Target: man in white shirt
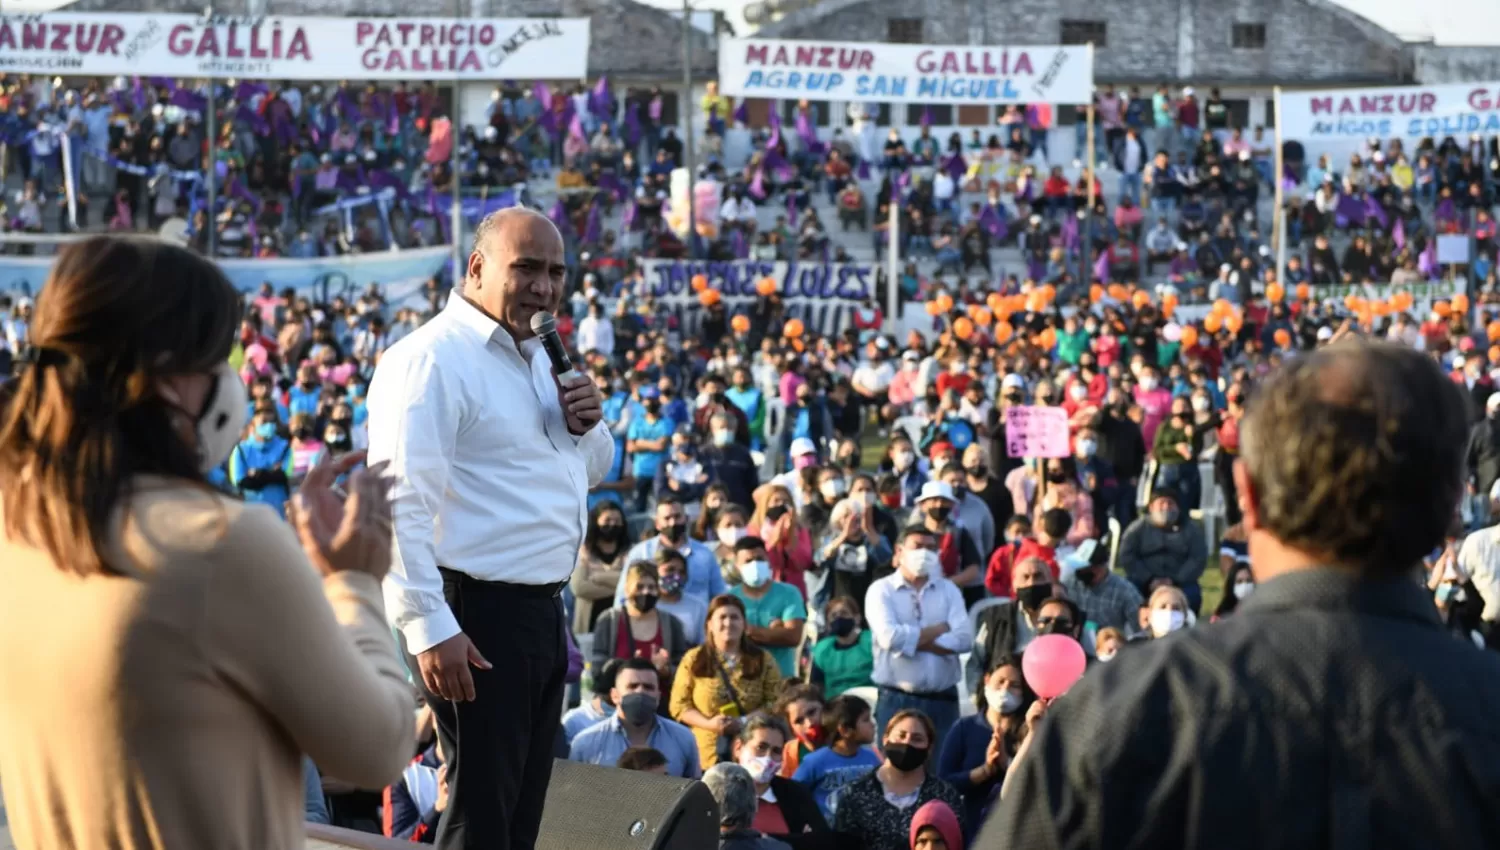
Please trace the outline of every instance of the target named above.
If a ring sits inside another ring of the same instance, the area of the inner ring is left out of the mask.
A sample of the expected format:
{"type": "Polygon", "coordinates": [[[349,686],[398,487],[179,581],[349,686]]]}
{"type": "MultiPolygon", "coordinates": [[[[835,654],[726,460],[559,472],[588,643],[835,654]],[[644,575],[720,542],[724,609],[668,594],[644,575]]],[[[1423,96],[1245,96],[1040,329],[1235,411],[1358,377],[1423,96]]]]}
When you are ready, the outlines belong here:
{"type": "Polygon", "coordinates": [[[602,480],[613,462],[614,442],[602,425],[601,395],[589,377],[569,375],[564,385],[529,327],[532,315],[560,304],[566,274],[562,239],[550,220],[526,208],[509,208],[487,217],[477,228],[462,287],[436,317],[387,350],[369,388],[370,463],[390,462],[395,555],[385,586],[386,607],[433,708],[452,779],[451,800],[437,831],[439,848],[531,850],[536,842],[560,722],[567,662],[566,622],[560,597],[577,557],[587,521],[587,490],[602,480]]]}
{"type": "Polygon", "coordinates": [[[930,717],[939,733],[931,749],[940,752],[942,735],[960,718],[957,685],[963,672],[958,656],[972,645],[971,630],[961,591],[941,574],[937,539],[927,527],[914,525],[901,530],[893,557],[896,572],[872,584],[866,596],[865,613],[871,629],[874,665],[872,679],[880,690],[875,712],[877,728],[883,730],[893,715],[902,709],[919,709],[930,717]]]}
{"type": "Polygon", "coordinates": [[[598,352],[607,357],[612,357],[615,346],[615,336],[612,321],[603,315],[602,304],[597,300],[591,300],[588,305],[586,316],[579,321],[576,333],[576,346],[580,354],[587,354],[591,352],[598,352]]]}
{"type": "Polygon", "coordinates": [[[938,169],[933,176],[933,185],[932,189],[936,210],[940,213],[952,214],[954,210],[953,205],[956,188],[955,180],[944,169],[938,169]]]}

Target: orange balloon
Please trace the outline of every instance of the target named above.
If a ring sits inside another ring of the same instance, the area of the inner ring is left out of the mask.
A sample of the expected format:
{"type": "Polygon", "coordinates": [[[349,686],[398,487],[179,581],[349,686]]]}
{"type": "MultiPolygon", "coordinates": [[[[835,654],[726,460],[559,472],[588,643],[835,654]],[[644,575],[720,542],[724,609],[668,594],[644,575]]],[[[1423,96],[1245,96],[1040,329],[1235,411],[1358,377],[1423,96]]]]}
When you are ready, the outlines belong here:
{"type": "Polygon", "coordinates": [[[946,293],[943,293],[937,296],[936,301],[939,306],[940,313],[948,313],[953,309],[954,303],[952,296],[946,293]]]}
{"type": "Polygon", "coordinates": [[[1056,345],[1056,334],[1054,329],[1049,327],[1043,330],[1040,335],[1040,342],[1042,348],[1050,350],[1056,345]]]}
{"type": "Polygon", "coordinates": [[[1489,341],[1494,342],[1500,342],[1500,320],[1495,320],[1488,323],[1486,330],[1489,341]]]}
{"type": "Polygon", "coordinates": [[[993,314],[989,309],[980,307],[976,310],[973,317],[973,321],[980,326],[987,327],[992,324],[994,318],[993,314]]]}
{"type": "Polygon", "coordinates": [[[1433,304],[1432,311],[1442,318],[1449,317],[1452,311],[1451,305],[1446,301],[1438,301],[1433,304]]]}
{"type": "Polygon", "coordinates": [[[1045,300],[1049,304],[1055,300],[1056,294],[1056,290],[1055,286],[1049,283],[1042,286],[1040,290],[1045,300]]]}
{"type": "Polygon", "coordinates": [[[691,277],[691,287],[694,292],[702,292],[708,287],[708,280],[705,275],[699,274],[691,277]]]}
{"type": "Polygon", "coordinates": [[[1099,284],[1092,284],[1089,293],[1090,303],[1097,303],[1103,298],[1105,291],[1103,286],[1099,284]]]}
{"type": "Polygon", "coordinates": [[[1491,346],[1488,351],[1488,356],[1490,364],[1500,364],[1500,346],[1491,346]]]}
{"type": "Polygon", "coordinates": [[[1210,313],[1203,321],[1204,329],[1210,333],[1217,333],[1222,326],[1222,317],[1215,313],[1210,313]]]}
{"type": "Polygon", "coordinates": [[[1287,347],[1291,341],[1291,335],[1286,329],[1278,329],[1273,336],[1273,338],[1276,344],[1281,347],[1287,347]]]}
{"type": "Polygon", "coordinates": [[[805,329],[803,322],[799,319],[794,318],[789,320],[784,324],[783,331],[783,335],[788,338],[795,339],[801,337],[805,329]]]}
{"type": "Polygon", "coordinates": [[[1106,290],[1109,296],[1114,300],[1123,302],[1128,297],[1128,290],[1121,284],[1111,284],[1106,290]]]}
{"type": "Polygon", "coordinates": [[[747,315],[736,315],[731,320],[731,327],[735,332],[742,333],[748,332],[750,328],[750,321],[747,315]]]}
{"type": "Polygon", "coordinates": [[[1187,326],[1182,329],[1180,341],[1183,349],[1189,349],[1195,346],[1198,341],[1198,332],[1196,328],[1191,326],[1187,326]]]}
{"type": "Polygon", "coordinates": [[[762,296],[769,296],[777,290],[777,284],[774,278],[768,276],[760,279],[757,283],[755,288],[757,293],[762,296]]]}
{"type": "Polygon", "coordinates": [[[1461,313],[1467,312],[1470,306],[1468,298],[1466,294],[1460,293],[1454,296],[1451,301],[1452,310],[1461,313]]]}
{"type": "Polygon", "coordinates": [[[1285,296],[1285,289],[1280,283],[1271,283],[1266,288],[1266,295],[1268,300],[1273,303],[1279,303],[1283,301],[1285,296]]]}
{"type": "Polygon", "coordinates": [[[1298,300],[1305,301],[1309,300],[1311,292],[1310,286],[1306,283],[1302,283],[1297,285],[1295,292],[1298,300]]]}
{"type": "Polygon", "coordinates": [[[998,314],[1004,311],[1005,300],[1003,296],[997,292],[991,292],[986,299],[986,303],[991,311],[998,314]]]}
{"type": "Polygon", "coordinates": [[[1243,317],[1238,313],[1232,313],[1224,319],[1224,324],[1232,334],[1238,334],[1243,326],[1243,317]]]}
{"type": "Polygon", "coordinates": [[[1132,303],[1137,310],[1142,309],[1150,304],[1151,298],[1149,293],[1138,289],[1132,296],[1132,303]]]}
{"type": "Polygon", "coordinates": [[[1213,303],[1212,308],[1212,315],[1223,317],[1229,315],[1233,310],[1233,305],[1226,299],[1220,298],[1213,303]]]}
{"type": "Polygon", "coordinates": [[[799,338],[791,339],[791,344],[794,350],[801,354],[805,350],[805,346],[803,340],[799,338]]]}
{"type": "Polygon", "coordinates": [[[1013,329],[1010,324],[1002,321],[996,324],[993,333],[996,344],[1002,344],[1008,341],[1013,335],[1013,329]]]}
{"type": "Polygon", "coordinates": [[[943,311],[938,301],[934,300],[926,302],[925,309],[929,316],[939,316],[943,311]]]}
{"type": "Polygon", "coordinates": [[[1040,312],[1044,310],[1046,306],[1045,296],[1039,291],[1034,291],[1026,296],[1025,309],[1030,312],[1040,312]]]}
{"type": "Polygon", "coordinates": [[[975,327],[973,321],[966,317],[960,317],[953,322],[953,333],[958,339],[966,341],[973,335],[975,327]]]}
{"type": "Polygon", "coordinates": [[[699,292],[699,300],[703,307],[710,307],[720,302],[722,298],[720,291],[715,289],[705,289],[699,292]]]}

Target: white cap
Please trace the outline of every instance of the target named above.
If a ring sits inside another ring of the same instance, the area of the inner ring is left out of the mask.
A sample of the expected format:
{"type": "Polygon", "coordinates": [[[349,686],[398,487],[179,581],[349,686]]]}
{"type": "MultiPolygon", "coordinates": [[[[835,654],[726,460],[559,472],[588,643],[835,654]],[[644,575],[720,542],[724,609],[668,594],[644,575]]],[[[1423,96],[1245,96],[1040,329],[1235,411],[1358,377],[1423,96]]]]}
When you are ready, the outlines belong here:
{"type": "Polygon", "coordinates": [[[1002,390],[1014,389],[1025,389],[1025,381],[1020,375],[1014,374],[1007,374],[1003,379],[1001,384],[1002,390]]]}
{"type": "Polygon", "coordinates": [[[943,499],[950,502],[957,503],[952,488],[948,483],[940,481],[929,481],[923,485],[917,500],[918,503],[931,499],[943,499]]]}
{"type": "Polygon", "coordinates": [[[1319,328],[1316,337],[1319,342],[1327,342],[1333,338],[1334,332],[1332,328],[1326,325],[1319,328]]]}
{"type": "Polygon", "coordinates": [[[1493,393],[1487,398],[1486,409],[1492,411],[1500,407],[1500,393],[1493,393]]]}
{"type": "Polygon", "coordinates": [[[797,457],[817,453],[817,448],[814,442],[810,438],[803,437],[794,439],[791,444],[790,453],[793,458],[797,457]]]}
{"type": "Polygon", "coordinates": [[[1195,92],[1194,88],[1190,86],[1183,88],[1183,96],[1194,96],[1195,92]]]}

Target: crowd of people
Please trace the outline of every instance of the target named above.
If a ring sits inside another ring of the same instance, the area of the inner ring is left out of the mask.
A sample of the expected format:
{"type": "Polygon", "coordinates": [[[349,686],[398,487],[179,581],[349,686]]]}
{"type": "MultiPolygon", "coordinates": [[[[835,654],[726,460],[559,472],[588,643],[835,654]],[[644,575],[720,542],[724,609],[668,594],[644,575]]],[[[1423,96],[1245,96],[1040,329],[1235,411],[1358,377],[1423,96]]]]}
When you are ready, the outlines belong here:
{"type": "MultiPolygon", "coordinates": [[[[1263,132],[1244,139],[1213,92],[1200,110],[1190,88],[1179,98],[1100,93],[1101,157],[1123,176],[1114,214],[1095,186],[1093,271],[1078,276],[1079,212],[1090,187],[1028,170],[1049,115],[1011,109],[1003,139],[936,142],[925,126],[909,147],[895,130],[879,152],[863,152],[859,136],[822,143],[772,127],[743,171],[728,172],[711,138],[706,175],[722,184],[720,219],[693,248],[713,257],[790,258],[833,251],[809,198],[824,192],[848,227],[882,228],[889,197],[903,191],[905,257],[990,275],[978,286],[935,277],[907,294],[925,303],[935,330],[901,335],[870,326],[826,335],[786,319],[774,292],[734,315],[715,303],[697,334],[686,335],[627,284],[607,314],[609,284],[640,280],[636,259],[688,251],[662,210],[681,144],[660,123],[660,93],[500,88],[486,129],[456,140],[429,85],[382,90],[241,84],[224,92],[229,112],[212,159],[248,193],[225,211],[259,221],[273,252],[292,252],[322,206],[346,196],[318,175],[390,173],[406,199],[448,182],[449,144],[465,146],[465,169],[501,188],[556,169],[561,198],[552,213],[579,260],[559,316],[563,333],[603,395],[615,466],[591,494],[587,530],[566,593],[577,692],[557,750],[573,760],[706,780],[721,805],[725,847],[846,847],[961,850],[997,804],[1051,701],[1038,698],[1021,660],[1039,636],[1075,639],[1092,667],[1233,614],[1255,591],[1234,467],[1250,397],[1278,369],[1349,337],[1381,338],[1425,352],[1470,400],[1469,493],[1444,545],[1426,559],[1425,583],[1446,629],[1481,648],[1500,645],[1500,572],[1491,504],[1500,505],[1500,295],[1490,285],[1438,303],[1325,299],[1317,287],[1342,281],[1429,279],[1421,259],[1437,233],[1471,232],[1480,246],[1470,279],[1493,282],[1492,157],[1454,144],[1384,145],[1337,173],[1324,161],[1285,178],[1316,189],[1292,223],[1292,242],[1308,246],[1276,281],[1257,209],[1271,181],[1263,132]],[[1017,422],[1058,421],[1061,452],[1026,452],[1017,422]],[[989,248],[1014,237],[1031,267],[996,284],[989,248]],[[759,229],[755,206],[783,195],[787,208],[775,229],[759,229]],[[1182,291],[1138,287],[1162,259],[1182,291]],[[1198,286],[1213,312],[1193,320],[1175,314],[1198,286]],[[601,214],[624,205],[626,233],[604,231],[601,214]],[[865,168],[883,181],[871,202],[859,182],[865,168]],[[1329,245],[1351,238],[1342,258],[1329,245]]],[[[245,427],[210,480],[281,515],[309,474],[367,445],[366,389],[382,354],[455,297],[435,281],[423,307],[387,304],[379,287],[325,302],[267,285],[249,297],[229,361],[249,387],[245,427]]],[[[56,123],[81,134],[84,180],[118,180],[115,211],[133,230],[156,191],[176,193],[161,212],[197,219],[191,173],[206,161],[189,91],[166,84],[68,89],[25,78],[9,88],[11,132],[56,123]],[[126,164],[169,179],[136,180],[126,164]]],[[[380,798],[361,794],[315,763],[307,769],[309,812],[413,841],[430,840],[445,803],[445,760],[424,713],[410,767],[380,798]]],[[[53,192],[58,178],[40,133],[13,151],[33,193],[53,192]]],[[[9,348],[24,351],[31,304],[6,303],[9,348]]],[[[712,90],[702,105],[711,133],[739,116],[712,90]]]]}

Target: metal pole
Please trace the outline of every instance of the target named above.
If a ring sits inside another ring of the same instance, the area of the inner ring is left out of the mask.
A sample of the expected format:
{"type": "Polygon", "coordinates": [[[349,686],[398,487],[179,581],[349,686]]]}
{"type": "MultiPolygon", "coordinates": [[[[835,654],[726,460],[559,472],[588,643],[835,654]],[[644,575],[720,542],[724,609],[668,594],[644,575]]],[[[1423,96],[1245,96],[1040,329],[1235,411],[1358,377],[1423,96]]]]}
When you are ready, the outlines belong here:
{"type": "Polygon", "coordinates": [[[460,147],[461,137],[459,115],[460,105],[459,82],[456,77],[452,83],[450,129],[452,143],[450,157],[451,178],[450,182],[451,198],[451,257],[453,265],[453,286],[460,289],[465,273],[465,264],[462,252],[463,228],[461,189],[461,158],[460,147]]]}
{"type": "Polygon", "coordinates": [[[690,0],[683,0],[683,24],[682,28],[683,64],[682,96],[680,109],[685,136],[685,165],[687,173],[688,197],[687,248],[689,259],[696,259],[696,221],[695,178],[696,173],[695,140],[692,113],[692,100],[693,94],[691,64],[692,59],[691,30],[691,9],[690,0]]]}
{"type": "MultiPolygon", "coordinates": [[[[212,257],[216,256],[217,242],[217,214],[216,210],[217,152],[216,81],[209,78],[205,114],[205,121],[208,140],[208,160],[205,177],[206,200],[208,217],[206,246],[208,255],[212,257]]],[[[208,18],[206,25],[211,26],[212,14],[211,6],[206,14],[208,18]]]]}
{"type": "Polygon", "coordinates": [[[889,202],[887,260],[887,299],[888,303],[886,331],[893,334],[896,330],[900,305],[898,239],[899,223],[899,189],[892,183],[892,195],[889,202]]]}
{"type": "Polygon", "coordinates": [[[1080,254],[1081,272],[1079,278],[1080,282],[1092,283],[1091,275],[1094,265],[1092,256],[1093,246],[1093,218],[1096,199],[1095,188],[1096,184],[1095,171],[1095,107],[1091,100],[1086,110],[1086,139],[1087,155],[1085,161],[1087,186],[1086,205],[1083,233],[1083,243],[1080,254]]]}
{"type": "Polygon", "coordinates": [[[1284,277],[1287,253],[1287,243],[1286,222],[1284,212],[1284,169],[1283,144],[1281,121],[1281,88],[1278,86],[1273,89],[1273,106],[1275,122],[1273,130],[1274,157],[1273,178],[1274,201],[1273,218],[1273,236],[1276,252],[1276,282],[1285,287],[1284,277]]]}

